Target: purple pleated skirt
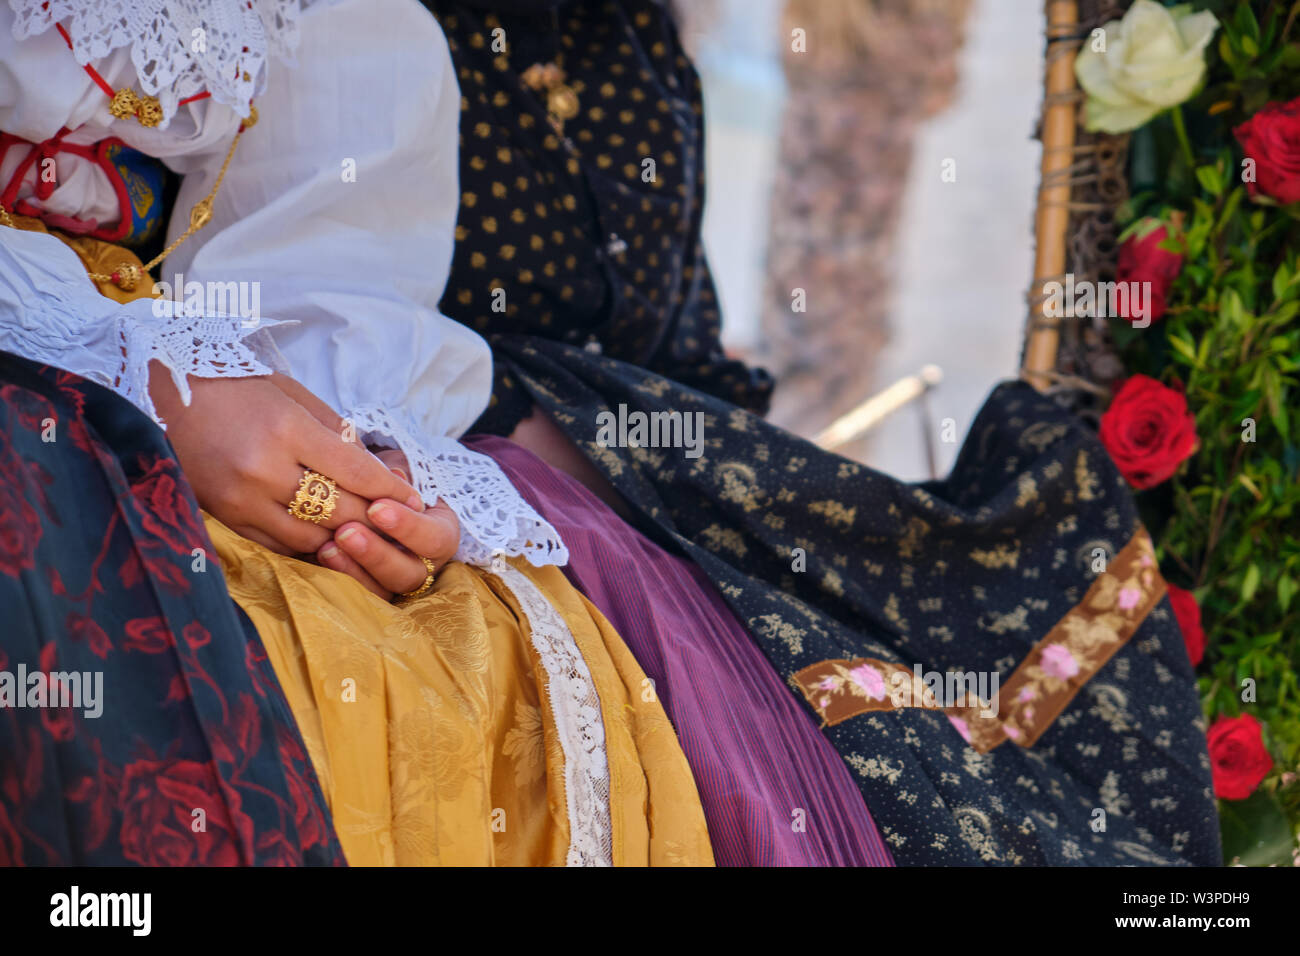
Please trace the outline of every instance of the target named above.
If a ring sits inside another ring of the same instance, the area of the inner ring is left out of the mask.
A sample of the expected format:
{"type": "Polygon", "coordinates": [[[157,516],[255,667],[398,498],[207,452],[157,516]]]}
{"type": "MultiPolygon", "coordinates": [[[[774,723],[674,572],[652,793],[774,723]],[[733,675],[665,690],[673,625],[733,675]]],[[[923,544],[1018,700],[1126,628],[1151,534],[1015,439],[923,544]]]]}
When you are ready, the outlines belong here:
{"type": "Polygon", "coordinates": [[[528,502],[559,531],[570,552],[569,579],[615,625],[646,673],[674,725],[697,784],[718,865],[789,866],[893,866],[890,855],[842,759],[785,686],[704,574],[689,562],[665,551],[626,523],[581,484],[507,439],[474,435],[465,444],[497,462],[528,502]]]}

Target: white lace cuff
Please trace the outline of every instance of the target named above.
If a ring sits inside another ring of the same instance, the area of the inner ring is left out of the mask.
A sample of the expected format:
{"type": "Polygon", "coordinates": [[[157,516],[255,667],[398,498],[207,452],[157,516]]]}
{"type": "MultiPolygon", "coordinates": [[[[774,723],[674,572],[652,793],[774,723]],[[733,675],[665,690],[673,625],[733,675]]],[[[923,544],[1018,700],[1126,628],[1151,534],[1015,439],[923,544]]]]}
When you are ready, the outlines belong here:
{"type": "Polygon", "coordinates": [[[238,317],[191,315],[176,310],[172,302],[155,299],[156,321],[142,321],[131,315],[119,317],[118,332],[121,360],[110,387],[143,410],[165,429],[165,424],[158,417],[149,392],[149,362],[156,360],[168,369],[184,403],[189,405],[191,397],[188,375],[203,378],[230,378],[266,375],[286,367],[266,329],[282,323],[262,319],[254,328],[238,317]]]}
{"type": "Polygon", "coordinates": [[[277,367],[277,353],[261,331],[280,322],[246,322],[238,317],[187,312],[182,302],[144,299],[122,304],[102,296],[86,276],[84,267],[69,248],[51,235],[0,227],[0,349],[72,372],[114,390],[157,420],[149,392],[149,362],[156,359],[169,369],[184,400],[189,401],[188,375],[206,378],[266,375],[277,367]]]}
{"type": "Polygon", "coordinates": [[[520,495],[493,459],[470,450],[450,437],[423,437],[402,414],[372,405],[353,407],[348,415],[361,441],[382,447],[397,447],[410,464],[412,482],[427,504],[441,497],[457,515],[461,528],[461,538],[456,561],[488,568],[496,556],[524,556],[533,566],[566,565],[570,556],[559,535],[520,495]]]}

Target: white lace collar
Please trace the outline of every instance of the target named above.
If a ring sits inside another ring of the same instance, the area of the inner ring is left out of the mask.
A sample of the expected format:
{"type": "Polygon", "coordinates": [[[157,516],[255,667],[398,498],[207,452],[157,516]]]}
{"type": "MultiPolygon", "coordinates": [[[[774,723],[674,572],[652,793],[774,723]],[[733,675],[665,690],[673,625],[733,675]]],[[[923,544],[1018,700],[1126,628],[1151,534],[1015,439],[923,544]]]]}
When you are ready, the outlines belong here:
{"type": "Polygon", "coordinates": [[[18,41],[44,32],[61,22],[71,39],[75,61],[82,65],[101,59],[120,47],[129,45],[142,91],[158,98],[163,110],[162,126],[166,127],[180,100],[208,90],[213,99],[234,109],[242,117],[248,117],[249,101],[264,89],[268,55],[290,60],[298,41],[298,15],[312,0],[8,0],[16,15],[13,32],[18,41]]]}

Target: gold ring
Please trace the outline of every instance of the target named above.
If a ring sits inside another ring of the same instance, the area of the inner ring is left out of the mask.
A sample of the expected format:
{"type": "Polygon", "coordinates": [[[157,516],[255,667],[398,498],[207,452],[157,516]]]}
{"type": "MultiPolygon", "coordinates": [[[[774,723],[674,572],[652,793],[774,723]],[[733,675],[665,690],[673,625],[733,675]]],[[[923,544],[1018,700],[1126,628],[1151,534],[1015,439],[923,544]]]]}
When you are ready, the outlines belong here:
{"type": "Polygon", "coordinates": [[[316,524],[329,519],[335,509],[338,499],[338,489],[334,480],[311,470],[305,470],[299,482],[299,487],[287,510],[292,516],[301,520],[316,524]]]}
{"type": "Polygon", "coordinates": [[[419,558],[424,564],[428,573],[424,581],[419,587],[411,591],[399,594],[398,598],[405,600],[416,598],[428,593],[433,587],[438,569],[434,561],[426,557],[419,558]]]}

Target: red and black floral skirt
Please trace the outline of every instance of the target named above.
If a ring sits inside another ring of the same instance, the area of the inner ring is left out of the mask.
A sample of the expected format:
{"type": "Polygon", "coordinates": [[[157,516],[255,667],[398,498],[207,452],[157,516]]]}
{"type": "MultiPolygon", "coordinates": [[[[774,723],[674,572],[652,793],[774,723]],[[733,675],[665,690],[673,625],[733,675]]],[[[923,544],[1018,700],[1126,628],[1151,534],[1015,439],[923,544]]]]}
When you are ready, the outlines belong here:
{"type": "Polygon", "coordinates": [[[0,865],[125,865],[341,864],[343,857],[311,763],[255,630],[230,598],[194,499],[162,431],[135,407],[108,390],[71,374],[0,351],[0,737],[0,865]]]}

